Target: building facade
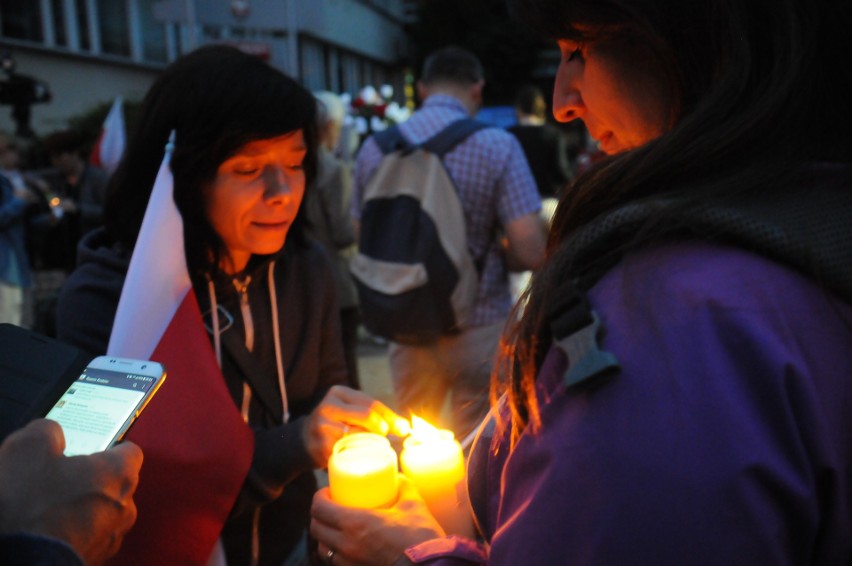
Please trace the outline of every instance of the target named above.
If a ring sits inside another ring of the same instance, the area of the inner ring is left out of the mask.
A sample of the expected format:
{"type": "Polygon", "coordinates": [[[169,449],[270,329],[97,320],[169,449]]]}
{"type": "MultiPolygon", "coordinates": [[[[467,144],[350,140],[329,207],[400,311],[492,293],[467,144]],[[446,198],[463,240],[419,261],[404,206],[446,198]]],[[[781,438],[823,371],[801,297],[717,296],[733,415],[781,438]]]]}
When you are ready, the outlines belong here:
{"type": "MultiPolygon", "coordinates": [[[[31,105],[31,129],[39,136],[67,126],[67,118],[122,96],[126,100],[140,100],[161,69],[175,58],[199,46],[211,43],[230,43],[255,54],[300,81],[310,90],[324,89],[356,96],[362,87],[390,84],[401,97],[409,49],[404,27],[413,12],[411,0],[1,0],[0,5],[0,50],[15,62],[14,70],[0,71],[0,83],[8,83],[15,77],[30,77],[49,86],[52,100],[31,105]]],[[[0,98],[0,130],[14,132],[18,127],[8,95],[0,98]]],[[[8,87],[0,95],[12,93],[8,87]]]]}

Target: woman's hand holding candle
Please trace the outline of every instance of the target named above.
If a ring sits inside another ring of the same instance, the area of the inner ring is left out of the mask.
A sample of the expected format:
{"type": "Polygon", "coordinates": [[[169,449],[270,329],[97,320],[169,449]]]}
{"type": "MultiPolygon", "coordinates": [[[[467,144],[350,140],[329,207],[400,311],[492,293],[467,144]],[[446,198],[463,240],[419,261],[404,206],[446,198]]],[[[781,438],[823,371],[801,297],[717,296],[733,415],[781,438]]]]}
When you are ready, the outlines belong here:
{"type": "Polygon", "coordinates": [[[331,454],[335,442],[348,432],[357,430],[374,432],[383,435],[391,433],[401,436],[408,433],[409,427],[408,422],[383,404],[362,392],[343,386],[333,386],[308,417],[303,430],[304,441],[309,453],[318,467],[325,467],[331,454]]]}
{"type": "Polygon", "coordinates": [[[394,433],[406,436],[400,461],[404,475],[397,477],[397,459],[386,438],[378,434],[366,433],[349,435],[336,443],[329,464],[329,487],[318,492],[314,497],[311,532],[320,542],[320,555],[336,557],[337,564],[394,564],[409,546],[450,533],[472,538],[474,534],[472,514],[467,496],[463,455],[461,448],[451,432],[437,429],[421,419],[413,416],[414,426],[410,428],[388,409],[383,415],[378,432],[383,433],[395,429],[394,433]]]}
{"type": "Polygon", "coordinates": [[[406,548],[424,541],[445,536],[444,530],[430,512],[425,502],[414,487],[404,476],[399,476],[399,497],[391,507],[376,509],[358,509],[341,505],[332,500],[329,488],[324,488],[315,494],[312,507],[311,533],[320,543],[320,556],[325,556],[329,549],[335,550],[334,563],[344,565],[390,565],[400,558],[406,548]]]}

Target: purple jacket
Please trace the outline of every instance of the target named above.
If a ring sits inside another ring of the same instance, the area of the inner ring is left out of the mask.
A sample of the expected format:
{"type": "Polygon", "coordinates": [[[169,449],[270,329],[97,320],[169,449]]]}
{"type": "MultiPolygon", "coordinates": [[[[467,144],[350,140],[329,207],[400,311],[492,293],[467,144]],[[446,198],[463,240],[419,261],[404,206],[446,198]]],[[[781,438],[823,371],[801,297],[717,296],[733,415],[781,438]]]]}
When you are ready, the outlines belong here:
{"type": "Polygon", "coordinates": [[[408,549],[407,556],[417,563],[445,565],[479,563],[515,565],[736,564],[852,564],[852,308],[789,268],[740,250],[695,243],[670,244],[627,257],[590,290],[589,298],[607,330],[601,346],[617,356],[623,369],[616,377],[594,390],[566,391],[559,386],[567,362],[559,350],[551,350],[539,376],[542,428],[539,435],[524,434],[511,455],[504,438],[495,438],[484,469],[469,469],[486,495],[473,503],[483,517],[488,549],[458,538],[436,540],[408,549]]]}

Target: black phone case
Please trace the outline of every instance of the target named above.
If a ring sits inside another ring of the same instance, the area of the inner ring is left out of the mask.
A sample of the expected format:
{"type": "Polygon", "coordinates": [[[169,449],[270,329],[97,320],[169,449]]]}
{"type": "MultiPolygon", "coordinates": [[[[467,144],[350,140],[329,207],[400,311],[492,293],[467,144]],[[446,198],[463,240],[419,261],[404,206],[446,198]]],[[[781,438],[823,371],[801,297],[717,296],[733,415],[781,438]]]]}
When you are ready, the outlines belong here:
{"type": "Polygon", "coordinates": [[[53,338],[11,324],[1,323],[0,328],[0,443],[11,433],[36,418],[45,416],[73,382],[77,380],[93,357],[87,352],[53,338]]]}

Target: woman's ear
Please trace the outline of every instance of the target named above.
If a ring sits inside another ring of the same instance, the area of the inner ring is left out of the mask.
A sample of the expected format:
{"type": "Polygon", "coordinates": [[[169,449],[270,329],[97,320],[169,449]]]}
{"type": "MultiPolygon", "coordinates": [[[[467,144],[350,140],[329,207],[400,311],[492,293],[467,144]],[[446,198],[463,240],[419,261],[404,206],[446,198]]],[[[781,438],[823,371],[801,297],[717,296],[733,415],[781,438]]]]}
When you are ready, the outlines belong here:
{"type": "Polygon", "coordinates": [[[416,85],[418,98],[421,101],[425,100],[430,93],[428,87],[421,81],[417,81],[416,85]]]}
{"type": "Polygon", "coordinates": [[[468,89],[468,94],[476,109],[481,108],[483,101],[483,92],[485,83],[484,79],[480,79],[480,80],[472,84],[468,89]]]}

